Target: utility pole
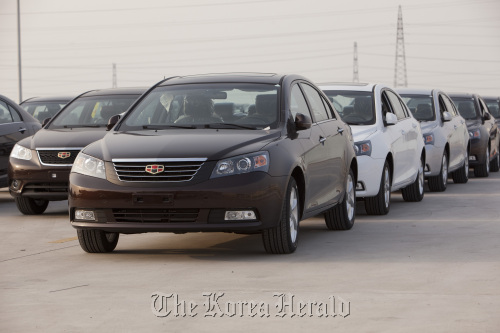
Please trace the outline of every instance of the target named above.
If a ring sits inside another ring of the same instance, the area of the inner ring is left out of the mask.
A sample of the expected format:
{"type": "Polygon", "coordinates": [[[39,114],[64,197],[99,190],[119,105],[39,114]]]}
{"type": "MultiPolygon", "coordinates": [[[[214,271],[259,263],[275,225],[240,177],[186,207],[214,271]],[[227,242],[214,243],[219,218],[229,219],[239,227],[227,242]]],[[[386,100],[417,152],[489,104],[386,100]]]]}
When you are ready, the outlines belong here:
{"type": "Polygon", "coordinates": [[[112,88],[116,88],[117,86],[117,78],[116,67],[116,63],[113,63],[112,66],[112,71],[113,69],[112,76],[112,88]]]}
{"type": "Polygon", "coordinates": [[[402,10],[400,4],[398,12],[397,31],[396,51],[395,66],[394,83],[394,87],[407,87],[407,81],[406,60],[405,55],[404,34],[403,27],[402,10]]]}
{"type": "Polygon", "coordinates": [[[357,83],[359,82],[358,63],[357,43],[358,42],[354,42],[354,50],[353,69],[353,82],[357,83]]]}
{"type": "Polygon", "coordinates": [[[17,0],[17,20],[18,40],[18,71],[19,91],[19,103],[23,102],[22,95],[22,73],[21,52],[21,37],[20,32],[21,34],[20,27],[20,0],[17,0]]]}

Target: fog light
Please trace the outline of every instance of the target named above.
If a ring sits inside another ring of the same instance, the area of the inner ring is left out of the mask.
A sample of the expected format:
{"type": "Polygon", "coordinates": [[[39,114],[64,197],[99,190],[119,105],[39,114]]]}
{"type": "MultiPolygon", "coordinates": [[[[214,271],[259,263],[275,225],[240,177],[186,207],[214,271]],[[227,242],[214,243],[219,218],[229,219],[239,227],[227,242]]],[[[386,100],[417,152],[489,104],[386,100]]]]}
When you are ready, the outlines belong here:
{"type": "Polygon", "coordinates": [[[84,220],[93,221],[97,220],[95,218],[94,211],[89,210],[85,210],[77,209],[75,212],[75,219],[78,220],[84,220]]]}
{"type": "Polygon", "coordinates": [[[469,160],[472,161],[476,161],[476,156],[474,155],[470,155],[469,160]]]}
{"type": "Polygon", "coordinates": [[[255,212],[251,210],[245,210],[243,211],[226,211],[224,220],[255,220],[256,218],[255,212]]]}
{"type": "Polygon", "coordinates": [[[18,190],[20,186],[20,182],[17,180],[13,180],[11,184],[11,188],[14,190],[18,190]]]}

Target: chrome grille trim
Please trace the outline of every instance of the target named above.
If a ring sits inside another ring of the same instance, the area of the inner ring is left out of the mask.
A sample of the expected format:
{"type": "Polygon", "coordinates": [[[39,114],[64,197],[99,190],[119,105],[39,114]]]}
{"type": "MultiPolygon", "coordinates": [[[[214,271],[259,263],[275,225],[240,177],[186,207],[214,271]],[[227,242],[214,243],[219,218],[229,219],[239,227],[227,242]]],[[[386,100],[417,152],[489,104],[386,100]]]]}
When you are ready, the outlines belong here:
{"type": "Polygon", "coordinates": [[[192,180],[207,159],[203,158],[159,158],[155,159],[112,159],[113,166],[116,174],[119,180],[125,182],[186,182],[192,180]],[[164,168],[163,172],[156,174],[150,174],[145,171],[146,166],[151,164],[161,164],[164,168]]]}

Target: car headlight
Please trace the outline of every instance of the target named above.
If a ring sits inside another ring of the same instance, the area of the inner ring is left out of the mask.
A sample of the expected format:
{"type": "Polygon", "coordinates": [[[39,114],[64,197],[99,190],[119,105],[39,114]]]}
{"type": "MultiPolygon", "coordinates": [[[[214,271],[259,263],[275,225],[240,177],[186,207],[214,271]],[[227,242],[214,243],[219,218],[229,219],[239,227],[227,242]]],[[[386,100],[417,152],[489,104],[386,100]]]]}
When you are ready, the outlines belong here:
{"type": "Polygon", "coordinates": [[[355,152],[357,156],[366,155],[366,156],[370,156],[372,151],[372,148],[371,141],[361,141],[359,142],[355,142],[354,145],[355,152]]]}
{"type": "Polygon", "coordinates": [[[424,134],[423,136],[424,142],[427,146],[427,144],[432,145],[434,144],[434,138],[433,134],[424,134]]]}
{"type": "Polygon", "coordinates": [[[475,129],[473,130],[469,130],[469,134],[470,138],[475,138],[479,139],[481,137],[480,133],[480,129],[475,129]]]}
{"type": "Polygon", "coordinates": [[[32,156],[32,154],[31,149],[24,147],[16,143],[11,152],[11,157],[23,160],[31,160],[32,156]]]}
{"type": "Polygon", "coordinates": [[[258,152],[256,153],[238,156],[227,159],[222,160],[217,163],[212,173],[211,178],[215,178],[220,177],[259,171],[267,172],[269,169],[269,156],[268,152],[258,152]]]}
{"type": "Polygon", "coordinates": [[[99,178],[106,179],[104,161],[80,152],[77,156],[71,170],[71,172],[79,173],[85,175],[99,178]]]}

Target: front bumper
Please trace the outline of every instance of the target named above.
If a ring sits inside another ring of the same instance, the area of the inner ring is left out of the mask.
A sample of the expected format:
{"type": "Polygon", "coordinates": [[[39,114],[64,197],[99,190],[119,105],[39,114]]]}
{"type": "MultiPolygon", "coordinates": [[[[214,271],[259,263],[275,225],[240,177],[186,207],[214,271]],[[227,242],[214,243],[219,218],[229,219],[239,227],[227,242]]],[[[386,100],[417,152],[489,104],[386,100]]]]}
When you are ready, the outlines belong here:
{"type": "Polygon", "coordinates": [[[78,229],[100,229],[108,232],[131,233],[156,232],[196,232],[200,231],[257,232],[277,225],[280,219],[284,196],[288,182],[288,177],[273,177],[263,172],[254,172],[246,174],[211,179],[191,185],[170,187],[166,182],[164,187],[159,188],[147,187],[147,183],[140,187],[124,186],[128,183],[116,184],[105,180],[74,173],[70,173],[69,201],[71,225],[78,229]],[[254,210],[257,219],[249,221],[224,221],[225,210],[254,210]],[[84,221],[75,219],[75,209],[93,210],[97,221],[84,221]]]}
{"type": "Polygon", "coordinates": [[[385,159],[376,159],[369,156],[357,156],[358,168],[358,178],[356,190],[356,197],[369,197],[376,196],[380,189],[380,185],[383,168],[385,163],[385,159]]]}
{"type": "Polygon", "coordinates": [[[470,167],[472,167],[483,164],[487,161],[489,162],[489,156],[486,156],[486,149],[488,145],[488,138],[481,137],[480,139],[475,138],[470,140],[470,148],[469,163],[470,167]]]}
{"type": "Polygon", "coordinates": [[[68,197],[68,182],[71,166],[46,166],[41,164],[35,153],[31,160],[23,160],[10,158],[9,169],[9,188],[10,194],[14,197],[28,197],[36,199],[42,199],[54,201],[57,200],[66,200],[68,197]]]}
{"type": "Polygon", "coordinates": [[[424,171],[425,178],[429,177],[439,175],[441,170],[441,166],[443,154],[443,147],[436,147],[435,145],[427,144],[426,146],[425,144],[426,156],[425,160],[426,164],[424,171]]]}

